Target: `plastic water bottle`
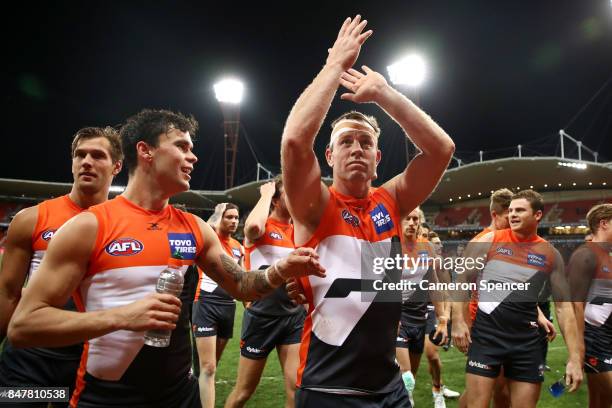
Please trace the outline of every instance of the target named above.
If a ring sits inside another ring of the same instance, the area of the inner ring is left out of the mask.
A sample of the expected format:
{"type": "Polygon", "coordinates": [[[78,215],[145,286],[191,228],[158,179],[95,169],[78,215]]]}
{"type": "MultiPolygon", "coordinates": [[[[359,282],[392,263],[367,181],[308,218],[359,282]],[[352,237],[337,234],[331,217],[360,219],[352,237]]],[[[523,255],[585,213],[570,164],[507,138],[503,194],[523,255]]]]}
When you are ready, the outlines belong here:
{"type": "MultiPolygon", "coordinates": [[[[181,259],[176,259],[176,253],[174,257],[169,259],[168,267],[161,272],[156,285],[156,293],[169,294],[179,297],[183,289],[184,279],[183,271],[181,270],[182,264],[181,259]]],[[[150,330],[145,332],[144,337],[144,343],[150,346],[157,347],[169,347],[172,330],[150,330]]]]}

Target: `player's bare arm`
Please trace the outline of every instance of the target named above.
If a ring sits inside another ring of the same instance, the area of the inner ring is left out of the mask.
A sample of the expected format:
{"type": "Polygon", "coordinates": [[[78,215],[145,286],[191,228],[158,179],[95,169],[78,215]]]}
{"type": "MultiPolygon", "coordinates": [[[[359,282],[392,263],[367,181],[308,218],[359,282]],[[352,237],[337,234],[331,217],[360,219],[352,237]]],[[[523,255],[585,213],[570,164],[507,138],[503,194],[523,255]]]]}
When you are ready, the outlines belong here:
{"type": "Polygon", "coordinates": [[[97,220],[92,213],[83,213],[76,216],[61,227],[53,237],[38,271],[29,283],[28,287],[19,303],[9,326],[9,338],[16,347],[61,346],[74,344],[121,329],[139,331],[154,329],[173,330],[180,311],[180,300],[173,295],[152,294],[139,301],[123,306],[101,311],[79,313],[61,309],[80,284],[87,270],[87,265],[94,246],[98,228],[97,220]]]}
{"type": "Polygon", "coordinates": [[[5,251],[2,258],[2,264],[0,270],[0,342],[5,337],[10,320],[17,305],[21,297],[22,290],[28,271],[33,254],[32,247],[32,237],[36,224],[38,216],[38,206],[33,206],[25,209],[21,211],[14,217],[9,226],[5,243],[5,251]]]}
{"type": "Polygon", "coordinates": [[[275,193],[275,183],[273,181],[262,184],[260,188],[260,198],[250,213],[245,222],[244,231],[246,245],[251,245],[262,236],[265,231],[265,226],[269,213],[269,209],[272,202],[272,198],[275,193]]]}
{"type": "Polygon", "coordinates": [[[564,262],[559,252],[555,248],[555,264],[550,277],[552,293],[555,304],[555,310],[561,331],[568,350],[568,360],[566,366],[565,378],[570,392],[577,390],[583,379],[583,371],[582,373],[584,347],[582,337],[579,338],[576,318],[571,300],[571,293],[568,280],[564,270],[564,262]]]}
{"type": "MultiPolygon", "coordinates": [[[[289,209],[297,228],[297,234],[301,235],[300,229],[305,227],[304,236],[311,236],[319,222],[328,199],[328,191],[321,181],[321,170],[314,151],[314,141],[324,120],[340,82],[340,76],[355,63],[363,43],[372,34],[371,30],[363,32],[367,22],[358,15],[354,19],[348,18],[344,22],[333,45],[328,51],[328,56],[324,67],[298,99],[290,113],[283,132],[281,148],[281,162],[285,192],[289,209]]],[[[296,238],[296,243],[301,244],[307,240],[302,241],[296,238]]]]}
{"type": "MultiPolygon", "coordinates": [[[[455,296],[461,296],[461,299],[453,299],[452,306],[452,321],[453,327],[452,334],[453,342],[461,352],[466,353],[471,341],[470,331],[464,317],[464,310],[467,310],[467,304],[469,300],[469,295],[466,291],[462,291],[461,295],[457,294],[455,296]]],[[[463,256],[470,259],[485,258],[495,233],[491,232],[477,239],[472,240],[466,247],[463,256]]],[[[464,273],[456,275],[458,283],[468,283],[474,281],[479,270],[475,268],[465,268],[464,273]]]]}
{"type": "Polygon", "coordinates": [[[246,271],[225,253],[216,235],[210,226],[198,218],[198,223],[201,229],[203,239],[206,244],[197,261],[199,266],[214,280],[233,297],[238,300],[255,300],[268,295],[288,279],[310,275],[325,277],[324,268],[318,263],[318,256],[311,248],[299,248],[287,257],[282,259],[266,270],[246,271]]]}
{"type": "Polygon", "coordinates": [[[384,184],[383,187],[394,196],[400,207],[400,216],[403,217],[408,214],[428,197],[437,185],[449,162],[455,149],[454,143],[444,130],[433,121],[430,117],[407,98],[389,85],[383,76],[364,65],[363,73],[353,68],[342,74],[341,84],[351,92],[342,94],[340,98],[359,103],[375,103],[400,125],[407,135],[422,152],[411,161],[403,172],[384,184]]]}

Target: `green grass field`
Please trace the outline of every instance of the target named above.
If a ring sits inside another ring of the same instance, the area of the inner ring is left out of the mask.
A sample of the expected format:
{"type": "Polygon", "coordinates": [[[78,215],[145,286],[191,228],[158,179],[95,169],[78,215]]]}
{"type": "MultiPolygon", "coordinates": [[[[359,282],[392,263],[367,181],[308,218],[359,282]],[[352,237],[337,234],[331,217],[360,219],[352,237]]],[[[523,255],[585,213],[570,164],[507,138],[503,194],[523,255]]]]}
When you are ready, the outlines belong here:
{"type": "MultiPolygon", "coordinates": [[[[547,372],[538,407],[587,407],[587,389],[585,382],[575,394],[565,394],[556,400],[548,393],[548,386],[558,380],[563,374],[566,356],[565,346],[560,335],[550,345],[548,357],[548,364],[551,368],[552,372],[547,372]]],[[[237,367],[239,356],[239,342],[243,308],[238,302],[233,338],[229,343],[220,362],[217,372],[217,396],[216,407],[222,407],[227,396],[235,383],[237,367]]],[[[284,402],[284,396],[283,379],[276,353],[271,353],[259,386],[256,392],[246,407],[261,408],[281,407],[284,402]]],[[[443,362],[443,375],[444,383],[453,390],[460,391],[464,390],[464,377],[465,357],[452,347],[447,353],[440,349],[441,358],[443,362]]],[[[427,363],[424,359],[418,372],[415,393],[415,405],[419,407],[433,407],[431,395],[431,383],[427,363]]],[[[455,400],[447,400],[447,407],[452,408],[458,406],[455,400]]]]}

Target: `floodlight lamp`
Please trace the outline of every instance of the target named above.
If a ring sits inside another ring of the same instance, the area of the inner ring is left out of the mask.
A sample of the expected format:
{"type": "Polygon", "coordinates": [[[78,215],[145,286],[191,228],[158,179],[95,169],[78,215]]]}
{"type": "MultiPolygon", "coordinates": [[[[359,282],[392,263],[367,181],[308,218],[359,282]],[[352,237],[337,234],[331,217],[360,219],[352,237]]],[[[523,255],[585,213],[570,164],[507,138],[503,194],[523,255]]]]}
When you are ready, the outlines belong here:
{"type": "Polygon", "coordinates": [[[422,57],[416,54],[412,54],[392,64],[387,67],[387,68],[391,82],[396,85],[405,85],[413,87],[417,87],[421,85],[425,79],[426,71],[425,63],[422,57]]]}
{"type": "Polygon", "coordinates": [[[241,102],[244,90],[244,86],[243,83],[235,79],[225,79],[218,82],[214,85],[214,89],[216,98],[219,102],[234,104],[238,104],[241,102]]]}

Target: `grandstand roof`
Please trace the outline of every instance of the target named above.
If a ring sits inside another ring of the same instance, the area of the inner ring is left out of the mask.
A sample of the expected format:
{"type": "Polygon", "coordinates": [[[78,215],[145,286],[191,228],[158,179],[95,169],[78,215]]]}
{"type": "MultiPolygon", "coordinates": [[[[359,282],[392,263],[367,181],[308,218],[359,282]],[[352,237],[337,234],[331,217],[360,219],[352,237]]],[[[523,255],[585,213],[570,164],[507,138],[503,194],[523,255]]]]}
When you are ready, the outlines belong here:
{"type": "Polygon", "coordinates": [[[490,195],[491,190],[507,187],[514,190],[518,187],[522,189],[532,188],[538,191],[559,191],[609,188],[612,181],[612,163],[594,163],[556,157],[511,157],[467,164],[447,170],[435,191],[430,197],[427,203],[441,205],[483,197],[490,195]],[[558,163],[564,163],[587,164],[585,169],[565,166],[558,163]]]}

